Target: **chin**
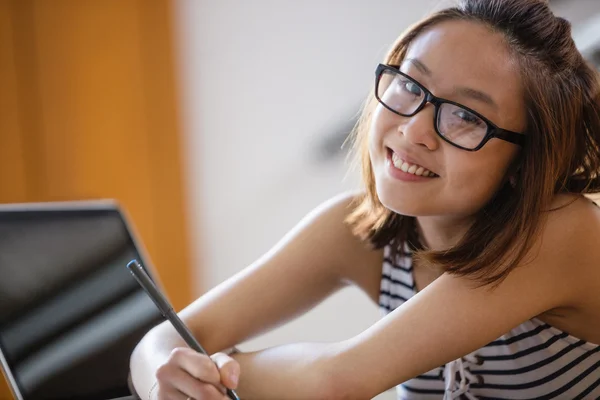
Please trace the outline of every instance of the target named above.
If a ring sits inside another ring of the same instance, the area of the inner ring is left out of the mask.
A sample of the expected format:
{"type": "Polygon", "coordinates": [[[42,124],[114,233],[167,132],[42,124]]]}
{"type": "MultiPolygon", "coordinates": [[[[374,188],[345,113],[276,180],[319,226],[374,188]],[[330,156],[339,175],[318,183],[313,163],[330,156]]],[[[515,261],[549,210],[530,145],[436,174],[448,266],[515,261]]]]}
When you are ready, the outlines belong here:
{"type": "Polygon", "coordinates": [[[468,202],[461,202],[461,204],[450,204],[441,200],[441,196],[433,197],[429,194],[425,198],[402,188],[396,188],[391,185],[381,185],[377,181],[376,188],[376,192],[379,202],[387,209],[393,212],[404,216],[413,217],[419,217],[444,216],[452,218],[462,218],[473,215],[477,211],[477,207],[467,206],[468,202]]]}
{"type": "Polygon", "coordinates": [[[431,207],[424,207],[424,202],[421,200],[411,196],[403,195],[397,191],[395,191],[388,187],[377,185],[377,196],[382,205],[389,210],[393,212],[401,215],[415,217],[429,215],[426,209],[431,207]]]}

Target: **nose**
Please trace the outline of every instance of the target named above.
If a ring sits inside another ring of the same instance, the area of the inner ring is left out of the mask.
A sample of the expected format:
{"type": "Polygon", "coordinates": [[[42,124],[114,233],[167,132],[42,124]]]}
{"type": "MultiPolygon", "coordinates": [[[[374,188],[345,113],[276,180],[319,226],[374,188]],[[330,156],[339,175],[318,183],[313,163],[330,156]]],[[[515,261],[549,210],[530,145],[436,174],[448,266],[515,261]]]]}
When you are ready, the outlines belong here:
{"type": "Polygon", "coordinates": [[[402,122],[398,125],[397,129],[400,134],[404,136],[407,140],[413,144],[426,147],[429,150],[436,150],[439,146],[439,139],[435,131],[434,122],[434,118],[435,108],[433,104],[428,103],[419,112],[411,117],[403,117],[402,122]]]}

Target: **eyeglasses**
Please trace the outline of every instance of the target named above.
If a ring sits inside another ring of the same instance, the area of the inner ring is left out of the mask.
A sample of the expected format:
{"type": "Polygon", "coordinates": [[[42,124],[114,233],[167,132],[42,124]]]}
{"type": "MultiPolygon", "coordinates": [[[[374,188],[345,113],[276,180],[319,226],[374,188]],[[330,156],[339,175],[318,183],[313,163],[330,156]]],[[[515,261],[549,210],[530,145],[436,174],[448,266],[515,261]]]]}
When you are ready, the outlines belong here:
{"type": "Polygon", "coordinates": [[[396,114],[406,117],[413,116],[423,109],[428,102],[434,105],[435,109],[434,116],[434,127],[437,134],[444,140],[454,146],[469,151],[476,151],[483,147],[490,139],[495,137],[522,146],[525,142],[525,135],[500,128],[474,110],[460,104],[434,96],[430,91],[417,81],[399,70],[397,66],[379,64],[376,70],[375,96],[384,107],[396,114]]]}

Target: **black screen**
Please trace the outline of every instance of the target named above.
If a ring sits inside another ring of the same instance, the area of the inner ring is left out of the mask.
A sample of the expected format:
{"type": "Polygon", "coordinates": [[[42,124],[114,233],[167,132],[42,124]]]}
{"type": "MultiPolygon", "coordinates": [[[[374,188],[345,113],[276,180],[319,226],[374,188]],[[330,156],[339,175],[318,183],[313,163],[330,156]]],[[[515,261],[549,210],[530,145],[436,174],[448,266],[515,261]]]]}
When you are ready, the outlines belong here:
{"type": "Polygon", "coordinates": [[[82,210],[56,210],[0,211],[0,347],[15,381],[25,400],[96,400],[129,395],[127,380],[130,355],[135,345],[151,327],[163,320],[156,307],[126,268],[128,262],[135,257],[143,263],[119,211],[114,209],[82,210]]]}

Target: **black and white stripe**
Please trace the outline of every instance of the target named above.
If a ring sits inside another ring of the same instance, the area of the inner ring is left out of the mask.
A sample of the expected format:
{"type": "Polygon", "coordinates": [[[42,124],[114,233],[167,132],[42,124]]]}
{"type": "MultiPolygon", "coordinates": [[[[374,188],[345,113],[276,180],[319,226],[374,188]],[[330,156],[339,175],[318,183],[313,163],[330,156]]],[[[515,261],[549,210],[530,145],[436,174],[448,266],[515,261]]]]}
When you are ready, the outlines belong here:
{"type": "MultiPolygon", "coordinates": [[[[537,319],[533,319],[522,324],[475,352],[481,363],[469,365],[470,372],[479,378],[479,382],[470,382],[470,393],[481,399],[509,399],[513,400],[536,399],[600,399],[600,346],[574,337],[537,319]]],[[[381,312],[385,315],[401,305],[415,295],[415,287],[410,254],[401,254],[392,260],[390,249],[385,247],[379,302],[381,312]]],[[[426,400],[441,399],[444,394],[443,366],[397,386],[398,399],[407,400],[426,400]]]]}

